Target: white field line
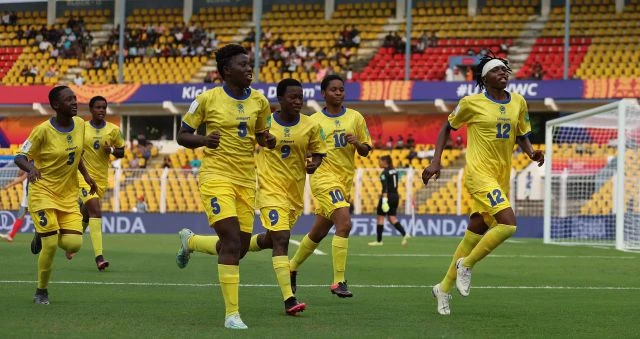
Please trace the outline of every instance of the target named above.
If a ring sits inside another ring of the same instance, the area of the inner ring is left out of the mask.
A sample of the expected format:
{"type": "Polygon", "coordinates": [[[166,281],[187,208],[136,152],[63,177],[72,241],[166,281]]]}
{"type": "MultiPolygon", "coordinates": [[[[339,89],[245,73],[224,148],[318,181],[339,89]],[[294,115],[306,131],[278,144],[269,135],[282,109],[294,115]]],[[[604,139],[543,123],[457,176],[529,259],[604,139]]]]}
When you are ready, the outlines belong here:
{"type": "MultiPolygon", "coordinates": [[[[315,249],[313,253],[317,255],[327,255],[326,253],[318,249],[315,249]]],[[[289,243],[296,245],[296,246],[300,246],[300,242],[295,240],[290,239],[289,243]]]]}
{"type": "Polygon", "coordinates": [[[504,242],[511,243],[527,243],[527,241],[519,240],[507,239],[509,240],[507,240],[504,242]]]}
{"type": "MultiPolygon", "coordinates": [[[[205,283],[201,284],[193,283],[173,283],[151,282],[112,282],[90,281],[52,281],[51,284],[70,285],[94,285],[117,286],[134,286],[157,287],[218,287],[220,284],[205,283]]],[[[640,287],[602,286],[473,286],[474,289],[505,289],[528,290],[625,290],[640,291],[640,287]]],[[[423,289],[432,288],[432,285],[400,285],[392,284],[388,285],[366,284],[355,284],[349,286],[355,288],[376,288],[413,289],[423,289]]],[[[19,280],[0,280],[0,284],[35,284],[37,281],[19,280]]],[[[261,288],[275,288],[280,286],[276,284],[241,284],[242,287],[261,288]]],[[[304,284],[297,287],[310,288],[325,288],[329,285],[319,284],[304,284]]]]}
{"type": "MultiPolygon", "coordinates": [[[[598,256],[590,255],[586,256],[572,255],[497,255],[491,254],[490,258],[521,258],[544,259],[612,259],[619,260],[617,259],[627,260],[640,259],[640,256],[598,256]]],[[[406,253],[391,253],[377,254],[373,253],[369,254],[357,253],[350,253],[349,256],[366,257],[451,257],[453,254],[424,254],[416,253],[418,254],[406,253]]]]}

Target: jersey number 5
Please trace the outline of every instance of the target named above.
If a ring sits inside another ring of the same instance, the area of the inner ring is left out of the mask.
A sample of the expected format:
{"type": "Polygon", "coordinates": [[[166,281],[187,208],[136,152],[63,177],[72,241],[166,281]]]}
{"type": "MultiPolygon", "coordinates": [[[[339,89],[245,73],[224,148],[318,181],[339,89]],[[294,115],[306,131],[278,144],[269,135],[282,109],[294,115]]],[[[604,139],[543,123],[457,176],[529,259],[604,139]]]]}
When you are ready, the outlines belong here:
{"type": "Polygon", "coordinates": [[[501,139],[509,139],[509,134],[511,129],[511,125],[508,123],[499,123],[496,125],[497,131],[496,138],[501,139]]]}
{"type": "Polygon", "coordinates": [[[217,214],[220,213],[221,209],[220,205],[219,205],[216,197],[212,198],[211,197],[210,203],[212,210],[213,214],[217,214]]]}

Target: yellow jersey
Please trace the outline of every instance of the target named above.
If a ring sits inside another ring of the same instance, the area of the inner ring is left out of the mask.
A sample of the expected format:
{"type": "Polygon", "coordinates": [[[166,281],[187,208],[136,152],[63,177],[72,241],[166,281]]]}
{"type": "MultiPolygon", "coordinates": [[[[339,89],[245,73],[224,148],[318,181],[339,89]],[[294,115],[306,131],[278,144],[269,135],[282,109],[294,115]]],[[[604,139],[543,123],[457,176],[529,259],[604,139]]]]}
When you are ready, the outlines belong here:
{"type": "MultiPolygon", "coordinates": [[[[110,155],[103,151],[103,146],[106,144],[115,148],[124,148],[125,142],[120,131],[119,127],[112,123],[105,121],[105,125],[98,127],[94,126],[90,121],[84,121],[85,131],[83,150],[84,152],[82,156],[85,165],[90,175],[101,189],[106,189],[108,182],[108,171],[110,163],[110,155]]],[[[78,179],[80,184],[85,183],[82,175],[78,171],[78,179]]]]}
{"type": "Polygon", "coordinates": [[[68,131],[62,130],[52,124],[53,118],[40,124],[33,129],[18,153],[34,161],[34,166],[40,171],[42,178],[36,182],[29,184],[28,204],[29,210],[33,212],[45,209],[54,209],[66,212],[72,212],[78,210],[78,166],[82,154],[85,132],[84,120],[79,117],[73,117],[73,125],[68,131]]]}
{"type": "Polygon", "coordinates": [[[267,119],[271,112],[268,100],[259,92],[248,88],[242,98],[233,98],[224,85],[207,91],[199,95],[192,103],[187,113],[183,119],[183,127],[195,131],[201,124],[205,124],[207,135],[215,131],[220,132],[220,144],[216,149],[204,148],[204,157],[199,172],[199,180],[200,184],[213,180],[224,180],[242,186],[256,188],[254,152],[256,141],[255,134],[268,130],[267,119]]]}
{"type": "Polygon", "coordinates": [[[276,137],[277,145],[274,149],[262,148],[258,154],[257,159],[258,184],[259,186],[257,204],[257,208],[270,207],[281,207],[297,211],[302,210],[304,189],[306,178],[306,153],[326,155],[327,151],[321,127],[308,116],[300,115],[299,120],[288,124],[278,120],[277,116],[273,114],[270,119],[270,133],[276,137]]]}
{"type": "Polygon", "coordinates": [[[346,135],[351,134],[356,136],[359,142],[371,146],[371,138],[364,117],[357,111],[343,107],[342,111],[336,115],[331,115],[326,112],[326,108],[311,115],[311,119],[320,125],[326,136],[325,142],[328,150],[326,157],[321,165],[311,177],[312,184],[316,187],[323,187],[328,185],[335,184],[336,179],[348,192],[344,192],[347,196],[353,184],[353,180],[355,168],[355,160],[354,156],[356,152],[355,146],[348,143],[346,135]]]}
{"type": "Polygon", "coordinates": [[[528,135],[531,129],[526,101],[520,94],[508,92],[509,98],[502,102],[493,99],[486,93],[482,93],[468,96],[461,99],[458,105],[448,118],[449,124],[453,129],[457,129],[466,123],[468,127],[468,138],[466,155],[465,184],[470,194],[474,193],[496,183],[503,184],[508,184],[511,170],[511,162],[516,138],[528,135]]]}

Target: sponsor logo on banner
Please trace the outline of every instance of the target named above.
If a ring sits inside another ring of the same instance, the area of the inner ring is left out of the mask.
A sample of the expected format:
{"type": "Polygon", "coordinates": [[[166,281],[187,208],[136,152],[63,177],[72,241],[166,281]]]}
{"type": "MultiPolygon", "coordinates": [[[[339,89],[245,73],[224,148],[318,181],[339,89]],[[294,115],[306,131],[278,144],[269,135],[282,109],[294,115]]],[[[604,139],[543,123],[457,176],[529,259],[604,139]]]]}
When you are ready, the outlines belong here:
{"type": "MultiPolygon", "coordinates": [[[[201,86],[186,86],[182,87],[182,93],[181,98],[184,100],[194,100],[197,96],[206,91],[210,89],[216,87],[214,86],[210,87],[205,85],[201,86]]],[[[264,95],[270,100],[275,100],[277,97],[277,84],[270,85],[262,85],[251,88],[257,91],[264,95]]],[[[320,85],[310,84],[303,84],[303,97],[305,100],[312,99],[320,99],[315,97],[321,92],[320,85]]]]}
{"type": "Polygon", "coordinates": [[[0,211],[0,231],[10,231],[16,219],[16,218],[12,212],[6,211],[0,211]]]}
{"type": "MultiPolygon", "coordinates": [[[[539,83],[531,82],[520,82],[516,83],[509,83],[506,89],[507,91],[517,93],[526,97],[537,97],[539,89],[539,83]]],[[[460,98],[466,96],[480,93],[480,89],[474,84],[469,83],[460,84],[457,88],[456,95],[460,98]]]]}

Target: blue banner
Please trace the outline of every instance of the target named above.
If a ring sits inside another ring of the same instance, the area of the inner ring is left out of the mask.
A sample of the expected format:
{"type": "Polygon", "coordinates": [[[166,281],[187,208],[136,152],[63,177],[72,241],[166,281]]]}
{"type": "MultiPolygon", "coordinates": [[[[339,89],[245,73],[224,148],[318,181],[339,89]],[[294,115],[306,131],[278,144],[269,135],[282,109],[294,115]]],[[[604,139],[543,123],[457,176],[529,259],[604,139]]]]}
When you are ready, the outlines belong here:
{"type": "Polygon", "coordinates": [[[616,215],[597,215],[595,216],[582,216],[560,217],[552,217],[551,222],[554,226],[551,230],[551,239],[560,239],[564,238],[578,240],[615,240],[616,215]]]}
{"type": "MultiPolygon", "coordinates": [[[[583,82],[580,80],[549,80],[545,81],[527,80],[513,80],[508,83],[507,90],[521,94],[527,99],[535,99],[542,100],[548,97],[558,100],[579,99],[583,99],[583,82]]],[[[433,100],[438,98],[450,101],[456,101],[465,96],[480,93],[479,89],[474,82],[414,82],[411,95],[411,100],[433,100]]]]}
{"type": "MultiPolygon", "coordinates": [[[[107,213],[102,217],[104,233],[121,234],[174,234],[184,227],[189,228],[198,234],[212,234],[213,230],[209,226],[204,213],[178,213],[156,214],[126,213],[107,213]]],[[[409,216],[398,216],[399,221],[405,228],[407,232],[416,236],[450,236],[459,237],[463,235],[468,225],[468,216],[430,215],[417,215],[414,220],[409,216]]],[[[515,237],[539,238],[543,237],[542,217],[520,217],[518,221],[518,228],[515,237]]],[[[376,216],[366,216],[353,216],[351,234],[355,236],[376,236],[376,216]]],[[[308,233],[315,219],[314,215],[304,215],[298,219],[292,231],[293,235],[300,235],[308,233]]],[[[6,232],[10,230],[15,220],[15,213],[7,211],[0,211],[0,232],[6,232]]],[[[33,232],[34,227],[28,215],[20,232],[33,232]]],[[[254,233],[264,232],[266,230],[260,225],[260,220],[256,217],[254,221],[254,233]]],[[[385,225],[385,235],[396,235],[399,233],[390,225],[385,225]]]]}

